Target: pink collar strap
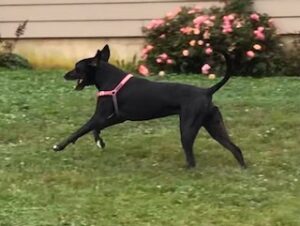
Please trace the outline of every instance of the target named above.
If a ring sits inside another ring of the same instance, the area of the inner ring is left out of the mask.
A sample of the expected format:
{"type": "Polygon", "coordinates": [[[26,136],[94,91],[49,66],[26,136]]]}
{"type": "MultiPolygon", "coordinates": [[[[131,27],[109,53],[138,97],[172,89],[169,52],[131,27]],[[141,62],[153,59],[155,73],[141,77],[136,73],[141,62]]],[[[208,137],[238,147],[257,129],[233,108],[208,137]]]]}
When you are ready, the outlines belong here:
{"type": "Polygon", "coordinates": [[[133,75],[131,74],[129,74],[125,76],[121,81],[113,90],[105,91],[100,91],[96,93],[97,97],[104,96],[112,96],[113,103],[116,115],[118,116],[119,115],[119,111],[117,99],[117,96],[116,96],[119,90],[127,83],[129,79],[133,77],[133,75]]]}
{"type": "Polygon", "coordinates": [[[129,79],[133,77],[133,75],[131,74],[129,74],[125,76],[121,81],[113,90],[107,91],[101,91],[97,92],[97,96],[99,97],[100,96],[112,96],[116,95],[121,88],[127,83],[129,79]]]}

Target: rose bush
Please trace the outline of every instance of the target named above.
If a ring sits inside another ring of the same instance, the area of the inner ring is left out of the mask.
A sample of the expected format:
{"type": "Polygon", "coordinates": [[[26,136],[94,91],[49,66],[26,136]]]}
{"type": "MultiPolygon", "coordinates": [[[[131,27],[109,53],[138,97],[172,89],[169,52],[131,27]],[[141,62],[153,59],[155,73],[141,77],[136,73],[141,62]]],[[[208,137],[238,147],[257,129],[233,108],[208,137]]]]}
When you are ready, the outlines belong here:
{"type": "Polygon", "coordinates": [[[213,7],[209,9],[203,9],[198,6],[192,7],[179,7],[168,13],[162,18],[153,20],[142,29],[146,37],[146,45],[142,51],[141,62],[138,69],[141,74],[147,76],[151,74],[156,74],[162,71],[166,73],[197,73],[210,74],[221,70],[224,65],[220,52],[226,52],[231,56],[233,69],[232,73],[236,75],[246,76],[250,75],[254,76],[271,75],[280,73],[280,63],[281,49],[279,39],[273,22],[268,15],[259,13],[249,10],[238,10],[230,12],[228,9],[235,8],[229,3],[223,8],[213,7]]]}

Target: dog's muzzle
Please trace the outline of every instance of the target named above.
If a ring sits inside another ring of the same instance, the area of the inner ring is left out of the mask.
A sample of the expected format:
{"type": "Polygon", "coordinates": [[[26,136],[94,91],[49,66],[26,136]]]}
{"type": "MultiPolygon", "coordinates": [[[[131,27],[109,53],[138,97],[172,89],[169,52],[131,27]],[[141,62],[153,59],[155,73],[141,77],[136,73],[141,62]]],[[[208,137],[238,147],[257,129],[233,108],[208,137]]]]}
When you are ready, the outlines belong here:
{"type": "Polygon", "coordinates": [[[75,86],[75,90],[81,90],[85,87],[85,83],[84,79],[78,79],[77,81],[77,85],[75,86]]]}

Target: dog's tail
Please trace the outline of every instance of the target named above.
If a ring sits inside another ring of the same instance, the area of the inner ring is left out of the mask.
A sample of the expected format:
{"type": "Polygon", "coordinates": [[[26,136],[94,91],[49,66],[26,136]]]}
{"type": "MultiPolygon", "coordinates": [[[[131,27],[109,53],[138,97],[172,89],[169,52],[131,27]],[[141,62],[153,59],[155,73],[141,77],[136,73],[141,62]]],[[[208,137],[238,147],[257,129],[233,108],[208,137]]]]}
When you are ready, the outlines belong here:
{"type": "Polygon", "coordinates": [[[220,51],[224,57],[225,58],[226,66],[226,71],[224,76],[222,80],[213,86],[209,88],[208,89],[208,94],[212,95],[217,91],[229,80],[231,72],[232,72],[231,58],[230,57],[225,51],[220,51]]]}

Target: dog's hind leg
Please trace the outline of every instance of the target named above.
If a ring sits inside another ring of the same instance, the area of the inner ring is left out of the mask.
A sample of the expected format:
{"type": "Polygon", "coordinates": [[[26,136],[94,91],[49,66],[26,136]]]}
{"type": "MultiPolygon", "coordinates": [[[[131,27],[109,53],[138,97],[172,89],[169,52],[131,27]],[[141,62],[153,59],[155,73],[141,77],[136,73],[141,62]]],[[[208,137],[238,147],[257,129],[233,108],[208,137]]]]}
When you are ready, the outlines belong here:
{"type": "Polygon", "coordinates": [[[100,148],[102,149],[105,148],[105,143],[103,139],[101,138],[100,134],[100,130],[96,129],[93,130],[93,134],[95,141],[96,145],[100,148]]]}
{"type": "Polygon", "coordinates": [[[210,135],[217,141],[227,149],[231,151],[234,156],[241,166],[241,167],[246,168],[246,165],[241,151],[239,147],[234,144],[230,139],[225,127],[221,113],[218,108],[219,107],[214,107],[204,121],[204,126],[210,135]]]}
{"type": "Polygon", "coordinates": [[[188,109],[187,110],[181,113],[180,116],[180,125],[181,141],[185,154],[188,168],[194,168],[196,164],[194,155],[193,151],[193,147],[194,141],[196,137],[201,126],[202,120],[202,118],[195,119],[196,115],[191,115],[188,109]]]}

